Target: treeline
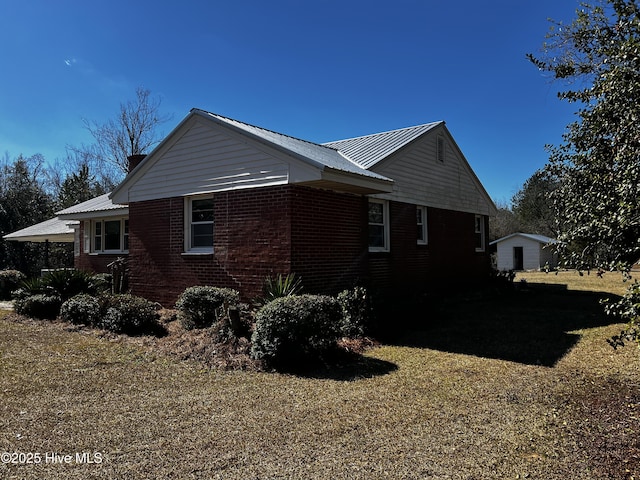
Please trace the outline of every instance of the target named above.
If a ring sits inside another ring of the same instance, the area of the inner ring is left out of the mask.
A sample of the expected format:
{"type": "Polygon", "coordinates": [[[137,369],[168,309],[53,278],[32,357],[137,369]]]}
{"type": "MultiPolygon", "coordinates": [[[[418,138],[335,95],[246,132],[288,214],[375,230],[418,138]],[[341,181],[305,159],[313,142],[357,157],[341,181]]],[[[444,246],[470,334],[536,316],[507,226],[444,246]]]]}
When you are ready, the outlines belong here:
{"type": "Polygon", "coordinates": [[[15,269],[31,276],[36,275],[44,267],[56,268],[73,265],[73,244],[54,244],[46,245],[42,243],[8,241],[2,238],[6,234],[25,228],[54,217],[56,212],[67,207],[87,200],[110,190],[113,186],[111,181],[103,177],[99,181],[87,162],[79,162],[71,156],[64,162],[47,163],[42,155],[38,154],[29,157],[21,156],[12,159],[7,152],[0,161],[0,269],[15,269]]]}
{"type": "Polygon", "coordinates": [[[544,235],[553,238],[557,236],[560,225],[554,209],[552,194],[558,187],[558,180],[548,174],[545,169],[537,171],[525,182],[523,186],[511,199],[511,203],[495,201],[498,211],[497,216],[490,219],[490,241],[518,232],[544,235]]]}

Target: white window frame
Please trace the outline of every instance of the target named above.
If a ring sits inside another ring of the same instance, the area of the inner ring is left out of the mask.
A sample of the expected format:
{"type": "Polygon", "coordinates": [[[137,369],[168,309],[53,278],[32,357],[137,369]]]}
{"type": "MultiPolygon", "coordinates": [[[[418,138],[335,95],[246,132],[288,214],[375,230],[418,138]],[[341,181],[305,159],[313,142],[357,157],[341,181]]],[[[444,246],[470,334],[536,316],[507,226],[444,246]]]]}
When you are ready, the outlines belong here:
{"type": "Polygon", "coordinates": [[[417,245],[428,245],[428,238],[427,215],[427,207],[418,205],[416,207],[416,220],[417,234],[421,232],[422,240],[418,234],[417,239],[417,245]],[[418,222],[418,212],[421,212],[420,218],[422,222],[418,222]]]}
{"type": "Polygon", "coordinates": [[[481,246],[476,246],[475,249],[476,252],[484,252],[486,243],[485,232],[485,223],[483,215],[475,215],[474,222],[474,244],[475,242],[475,235],[480,235],[480,240],[481,246]]]}
{"type": "Polygon", "coordinates": [[[93,254],[117,254],[128,253],[128,248],[124,248],[126,243],[128,243],[128,217],[110,217],[108,218],[95,219],[85,223],[85,249],[87,244],[87,233],[86,235],[87,224],[90,224],[90,236],[89,240],[90,244],[90,252],[93,254]],[[105,237],[106,229],[105,224],[111,222],[119,222],[119,243],[120,249],[105,249],[105,237]],[[100,248],[96,248],[96,237],[97,225],[100,225],[100,248]]]}
{"type": "Polygon", "coordinates": [[[369,203],[382,204],[383,222],[381,223],[372,223],[368,221],[368,226],[383,226],[383,246],[371,246],[369,243],[369,252],[388,252],[390,251],[389,212],[389,202],[386,200],[371,198],[369,198],[369,203]]]}
{"type": "MultiPolygon", "coordinates": [[[[211,246],[201,247],[196,247],[192,246],[192,225],[195,225],[192,221],[192,207],[194,201],[209,199],[213,199],[213,195],[198,195],[200,196],[187,197],[185,198],[184,209],[184,252],[187,254],[212,254],[214,250],[213,243],[211,246]]],[[[215,239],[215,219],[210,222],[196,222],[196,224],[211,224],[214,231],[213,235],[215,239]]]]}

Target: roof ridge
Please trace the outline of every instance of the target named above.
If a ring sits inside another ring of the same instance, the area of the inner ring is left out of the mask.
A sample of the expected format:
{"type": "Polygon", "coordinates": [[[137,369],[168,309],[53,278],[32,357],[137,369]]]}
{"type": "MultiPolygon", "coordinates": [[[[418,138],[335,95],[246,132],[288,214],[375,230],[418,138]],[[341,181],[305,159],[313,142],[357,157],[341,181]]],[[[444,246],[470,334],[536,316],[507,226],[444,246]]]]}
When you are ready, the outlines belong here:
{"type": "Polygon", "coordinates": [[[400,128],[369,134],[353,137],[331,141],[320,144],[323,146],[327,146],[326,144],[343,142],[350,141],[383,135],[393,133],[399,132],[404,130],[408,130],[415,129],[428,126],[433,126],[440,123],[444,124],[445,123],[444,119],[439,121],[429,122],[421,124],[400,128]]]}
{"type": "Polygon", "coordinates": [[[192,112],[196,110],[215,117],[245,125],[249,127],[257,129],[274,134],[284,137],[299,141],[312,145],[320,147],[329,149],[335,151],[339,149],[332,147],[311,141],[266,128],[256,125],[241,121],[236,119],[212,112],[198,108],[192,108],[192,112]]]}

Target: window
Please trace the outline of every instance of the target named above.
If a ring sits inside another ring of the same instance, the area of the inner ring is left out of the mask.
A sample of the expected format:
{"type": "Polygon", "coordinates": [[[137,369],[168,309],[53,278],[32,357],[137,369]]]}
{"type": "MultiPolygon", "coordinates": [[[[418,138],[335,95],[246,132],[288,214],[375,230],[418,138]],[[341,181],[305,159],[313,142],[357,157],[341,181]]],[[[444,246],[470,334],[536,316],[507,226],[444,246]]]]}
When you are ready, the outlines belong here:
{"type": "Polygon", "coordinates": [[[185,217],[187,221],[185,239],[185,251],[195,253],[210,253],[213,251],[214,229],[214,207],[213,198],[201,198],[195,198],[187,199],[186,204],[186,213],[185,217]]]}
{"type": "Polygon", "coordinates": [[[485,234],[484,221],[484,217],[480,215],[475,215],[475,249],[478,253],[485,250],[485,234]]]}
{"type": "Polygon", "coordinates": [[[437,138],[437,160],[442,163],[444,163],[445,159],[445,145],[444,138],[442,135],[438,135],[437,138]]]}
{"type": "Polygon", "coordinates": [[[428,242],[427,227],[427,207],[421,206],[416,206],[416,215],[417,237],[417,243],[425,246],[428,242]]]}
{"type": "MultiPolygon", "coordinates": [[[[93,229],[93,238],[92,252],[97,253],[124,252],[128,251],[129,246],[128,239],[128,219],[107,219],[103,220],[95,220],[91,222],[93,229]]],[[[87,224],[84,225],[86,230],[87,224]]]]}
{"type": "Polygon", "coordinates": [[[368,206],[369,243],[369,251],[389,251],[389,223],[388,219],[389,215],[388,210],[388,202],[382,200],[370,199],[368,206]]]}

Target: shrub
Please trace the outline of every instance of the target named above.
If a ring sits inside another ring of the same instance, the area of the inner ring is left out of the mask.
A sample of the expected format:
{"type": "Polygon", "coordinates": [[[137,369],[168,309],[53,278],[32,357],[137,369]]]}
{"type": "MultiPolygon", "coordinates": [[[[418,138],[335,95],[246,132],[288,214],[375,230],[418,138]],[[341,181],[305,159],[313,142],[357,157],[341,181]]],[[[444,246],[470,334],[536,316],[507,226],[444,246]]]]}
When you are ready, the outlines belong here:
{"type": "Polygon", "coordinates": [[[337,298],[343,310],[343,317],[341,327],[341,332],[342,336],[351,338],[362,337],[367,333],[372,322],[373,310],[369,295],[367,291],[364,287],[356,287],[350,290],[345,290],[339,294],[337,298]]]}
{"type": "Polygon", "coordinates": [[[176,309],[179,310],[181,321],[184,327],[188,329],[209,327],[226,316],[226,310],[230,307],[237,307],[239,303],[239,293],[235,290],[228,288],[221,288],[210,286],[194,286],[186,289],[180,296],[176,304],[176,309]]]}
{"type": "Polygon", "coordinates": [[[19,314],[38,319],[55,319],[58,315],[62,303],[62,299],[58,295],[39,294],[34,295],[26,295],[16,298],[14,305],[14,310],[19,314]]]}
{"type": "Polygon", "coordinates": [[[60,317],[64,320],[74,324],[95,325],[100,321],[101,315],[101,305],[97,298],[86,294],[81,294],[73,297],[64,302],[60,309],[60,317]]]}
{"type": "Polygon", "coordinates": [[[64,301],[78,294],[95,294],[103,289],[103,279],[84,271],[72,269],[67,269],[63,270],[56,270],[49,272],[42,277],[37,277],[24,280],[20,282],[20,291],[17,296],[25,296],[41,294],[55,295],[61,297],[64,301]]]}
{"type": "Polygon", "coordinates": [[[302,283],[300,278],[295,275],[295,273],[291,273],[285,276],[284,277],[281,273],[274,277],[267,277],[263,290],[264,295],[262,301],[263,305],[279,298],[294,295],[298,295],[302,290],[302,283]]]}
{"type": "Polygon", "coordinates": [[[11,298],[11,293],[18,288],[18,284],[25,279],[25,275],[21,272],[17,270],[2,270],[0,273],[0,300],[6,300],[11,298]]]}
{"type": "Polygon", "coordinates": [[[161,333],[162,327],[159,323],[158,304],[139,297],[128,294],[120,294],[118,295],[110,295],[101,297],[101,302],[102,318],[98,321],[98,326],[107,330],[117,333],[122,333],[130,335],[153,334],[157,334],[161,333]]]}
{"type": "Polygon", "coordinates": [[[54,292],[64,300],[66,300],[78,294],[95,294],[98,290],[98,279],[95,278],[94,275],[84,271],[73,269],[65,269],[61,270],[53,270],[42,277],[42,282],[45,288],[54,292]]]}
{"type": "Polygon", "coordinates": [[[279,298],[267,304],[257,312],[251,352],[253,358],[263,360],[267,363],[276,366],[292,366],[301,361],[316,360],[334,348],[339,337],[342,315],[341,306],[335,298],[315,295],[295,295],[279,298]]]}
{"type": "Polygon", "coordinates": [[[91,283],[95,288],[97,293],[100,294],[112,293],[112,275],[108,273],[100,273],[94,274],[91,278],[91,283]]]}

